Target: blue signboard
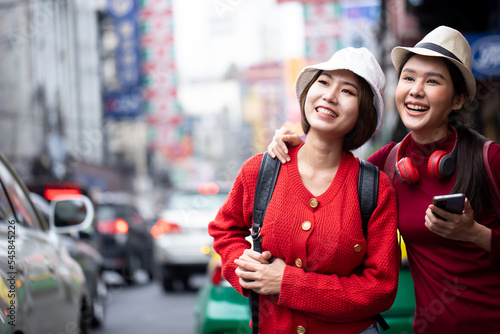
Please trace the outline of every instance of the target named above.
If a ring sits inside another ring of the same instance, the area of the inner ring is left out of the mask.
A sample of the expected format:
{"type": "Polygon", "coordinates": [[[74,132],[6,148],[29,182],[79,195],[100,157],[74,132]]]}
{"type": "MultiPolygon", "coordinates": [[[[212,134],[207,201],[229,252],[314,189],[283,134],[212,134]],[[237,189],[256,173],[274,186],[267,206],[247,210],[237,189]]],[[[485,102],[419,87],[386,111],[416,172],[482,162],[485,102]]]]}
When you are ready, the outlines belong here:
{"type": "Polygon", "coordinates": [[[137,0],[108,0],[107,5],[107,14],[113,19],[114,29],[118,42],[115,52],[116,76],[117,88],[112,91],[107,91],[104,96],[104,102],[105,116],[114,118],[135,117],[141,115],[143,104],[141,89],[142,80],[141,73],[140,42],[140,36],[138,25],[139,6],[137,0]]]}
{"type": "Polygon", "coordinates": [[[471,46],[472,57],[471,59],[472,71],[476,79],[485,78],[500,78],[500,34],[472,34],[470,35],[466,35],[466,37],[471,46]]]}

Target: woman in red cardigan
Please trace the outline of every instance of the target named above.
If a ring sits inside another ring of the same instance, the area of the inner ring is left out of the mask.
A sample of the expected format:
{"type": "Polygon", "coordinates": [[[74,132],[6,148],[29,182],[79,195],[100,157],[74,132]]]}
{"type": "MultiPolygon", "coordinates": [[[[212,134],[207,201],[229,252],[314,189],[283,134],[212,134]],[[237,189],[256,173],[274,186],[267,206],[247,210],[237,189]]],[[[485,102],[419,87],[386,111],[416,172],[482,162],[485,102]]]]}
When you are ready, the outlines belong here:
{"type": "MultiPolygon", "coordinates": [[[[487,162],[485,167],[483,152],[486,139],[471,128],[467,121],[474,108],[464,106],[475,97],[476,83],[471,68],[471,49],[463,34],[444,25],[432,31],[413,47],[396,47],[392,52],[392,61],[399,75],[399,79],[396,91],[396,105],[401,119],[410,132],[397,148],[393,141],[366,159],[385,170],[393,178],[398,200],[399,227],[407,247],[409,263],[415,287],[416,307],[413,328],[416,333],[468,333],[480,334],[500,333],[500,207],[495,207],[495,194],[492,181],[500,188],[500,145],[496,144],[489,146],[487,162]],[[466,197],[464,211],[460,214],[450,213],[432,205],[433,196],[462,192],[466,197]],[[491,168],[493,180],[488,178],[484,167],[491,168]],[[400,177],[396,176],[394,169],[398,170],[400,177]],[[383,167],[392,167],[392,171],[383,167]],[[440,219],[434,213],[444,218],[440,219]]],[[[282,159],[287,159],[283,154],[284,143],[277,154],[282,159]]],[[[294,138],[299,142],[298,137],[291,136],[280,140],[294,138]]]]}
{"type": "Polygon", "coordinates": [[[400,260],[396,229],[397,225],[397,206],[395,192],[387,176],[381,173],[379,184],[378,203],[368,224],[367,241],[363,235],[357,190],[359,162],[350,152],[366,142],[381,124],[383,108],[382,96],[385,85],[385,77],[373,55],[365,48],[347,48],[337,51],[328,62],[306,67],[299,75],[296,84],[296,93],[300,104],[302,125],[308,136],[306,142],[290,150],[291,162],[282,166],[265,218],[261,232],[263,254],[252,251],[246,238],[252,225],[253,201],[262,154],[255,155],[244,163],[228,197],[215,218],[209,225],[209,234],[214,237],[214,248],[222,258],[223,275],[237,291],[248,297],[251,289],[260,294],[259,321],[260,333],[378,333],[373,316],[389,309],[395,299],[400,260]]]}

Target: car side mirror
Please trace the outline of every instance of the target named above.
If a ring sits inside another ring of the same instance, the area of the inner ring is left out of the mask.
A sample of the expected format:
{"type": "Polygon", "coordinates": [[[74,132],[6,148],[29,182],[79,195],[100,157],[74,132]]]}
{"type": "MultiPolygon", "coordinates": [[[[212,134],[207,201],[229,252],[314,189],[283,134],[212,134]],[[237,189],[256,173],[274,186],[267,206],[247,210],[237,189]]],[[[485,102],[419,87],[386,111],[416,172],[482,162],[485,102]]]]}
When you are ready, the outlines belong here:
{"type": "Polygon", "coordinates": [[[58,233],[72,233],[81,231],[87,229],[92,223],[94,216],[94,208],[92,203],[88,197],[84,195],[62,195],[53,199],[50,204],[50,216],[49,218],[51,227],[58,233]]]}

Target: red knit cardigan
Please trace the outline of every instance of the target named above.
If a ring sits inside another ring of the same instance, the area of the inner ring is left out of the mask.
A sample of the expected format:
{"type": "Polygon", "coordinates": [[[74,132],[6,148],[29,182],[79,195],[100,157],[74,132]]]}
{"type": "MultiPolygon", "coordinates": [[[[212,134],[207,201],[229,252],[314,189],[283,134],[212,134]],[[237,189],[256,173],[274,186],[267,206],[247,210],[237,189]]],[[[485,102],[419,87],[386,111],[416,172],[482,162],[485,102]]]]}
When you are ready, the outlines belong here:
{"type": "MultiPolygon", "coordinates": [[[[286,265],[279,295],[260,296],[260,333],[295,333],[300,325],[309,333],[358,333],[374,322],[373,316],[389,309],[395,300],[400,261],[400,254],[397,242],[397,213],[396,194],[387,176],[381,172],[377,206],[368,225],[368,244],[363,236],[357,189],[359,162],[350,152],[344,152],[340,165],[333,181],[327,190],[319,196],[314,197],[302,183],[297,164],[298,147],[290,149],[291,162],[282,166],[272,198],[267,210],[261,233],[263,249],[284,260],[286,265]],[[315,197],[319,204],[315,209],[309,203],[315,197]],[[364,269],[360,267],[366,254],[364,269]]],[[[248,297],[250,290],[243,289],[239,283],[234,262],[251,244],[245,240],[252,224],[252,214],[254,195],[262,154],[258,154],[244,163],[228,197],[215,218],[209,225],[209,234],[214,237],[214,248],[222,258],[223,275],[237,291],[248,297]]]]}

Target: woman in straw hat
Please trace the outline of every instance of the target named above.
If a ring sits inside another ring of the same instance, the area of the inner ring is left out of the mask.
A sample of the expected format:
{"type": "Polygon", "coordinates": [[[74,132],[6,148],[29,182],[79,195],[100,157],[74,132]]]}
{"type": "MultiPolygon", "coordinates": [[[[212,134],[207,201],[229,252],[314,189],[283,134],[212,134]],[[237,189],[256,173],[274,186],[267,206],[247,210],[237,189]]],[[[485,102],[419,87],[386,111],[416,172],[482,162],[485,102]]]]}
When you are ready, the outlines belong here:
{"type": "MultiPolygon", "coordinates": [[[[392,179],[398,198],[399,228],[407,246],[408,258],[415,286],[416,309],[413,327],[416,333],[500,333],[499,311],[500,307],[500,233],[499,208],[495,206],[495,192],[485,171],[490,167],[492,180],[498,188],[500,184],[500,144],[484,145],[487,139],[471,129],[467,122],[467,114],[471,109],[463,108],[475,97],[476,85],[471,69],[471,50],[467,41],[460,32],[445,26],[440,26],[428,34],[414,47],[395,47],[390,55],[399,77],[396,92],[396,105],[402,121],[410,132],[399,144],[393,142],[374,153],[368,160],[383,169],[392,179]],[[454,214],[432,205],[434,196],[461,192],[467,196],[462,214],[454,214]]],[[[272,156],[277,155],[283,162],[294,158],[287,155],[285,142],[295,145],[301,142],[299,137],[282,128],[269,148],[272,156]]]]}
{"type": "Polygon", "coordinates": [[[302,124],[309,137],[306,142],[290,150],[292,162],[282,166],[260,233],[263,253],[254,252],[246,239],[252,224],[252,209],[259,168],[263,154],[258,154],[244,163],[228,197],[215,218],[209,225],[209,232],[214,238],[214,248],[222,258],[223,276],[243,295],[248,296],[251,290],[260,294],[259,333],[378,333],[373,316],[389,309],[395,298],[400,260],[396,235],[397,219],[395,191],[386,175],[381,173],[378,190],[378,205],[372,215],[368,230],[368,245],[363,235],[359,206],[353,206],[352,202],[358,200],[357,190],[359,162],[351,152],[365,143],[381,124],[383,108],[382,94],[385,87],[385,77],[374,57],[366,48],[346,48],[335,53],[329,61],[304,68],[297,78],[296,93],[300,104],[302,124]]]}

